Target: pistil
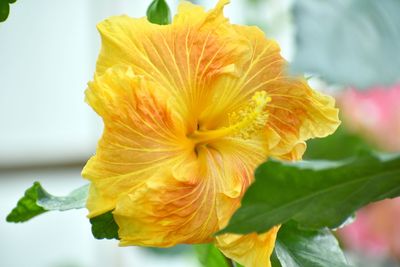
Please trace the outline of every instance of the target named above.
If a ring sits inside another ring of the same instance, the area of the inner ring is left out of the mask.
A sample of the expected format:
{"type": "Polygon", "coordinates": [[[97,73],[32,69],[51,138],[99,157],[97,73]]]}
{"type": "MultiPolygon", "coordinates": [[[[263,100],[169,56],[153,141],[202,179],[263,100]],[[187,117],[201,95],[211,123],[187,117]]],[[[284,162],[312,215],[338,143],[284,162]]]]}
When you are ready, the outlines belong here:
{"type": "Polygon", "coordinates": [[[228,136],[232,136],[237,134],[243,137],[248,137],[251,133],[255,131],[261,126],[261,127],[265,125],[267,118],[267,113],[264,109],[271,100],[265,91],[259,91],[254,94],[250,102],[249,106],[242,110],[237,113],[230,114],[230,126],[217,129],[213,130],[202,131],[198,130],[187,136],[197,144],[205,144],[218,139],[228,136]]]}

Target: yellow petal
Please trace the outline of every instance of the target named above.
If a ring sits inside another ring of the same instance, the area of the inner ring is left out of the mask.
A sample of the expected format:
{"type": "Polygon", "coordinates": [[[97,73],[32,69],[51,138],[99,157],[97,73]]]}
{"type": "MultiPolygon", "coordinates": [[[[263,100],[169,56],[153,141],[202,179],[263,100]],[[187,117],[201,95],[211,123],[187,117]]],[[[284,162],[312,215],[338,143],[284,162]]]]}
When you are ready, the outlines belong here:
{"type": "Polygon", "coordinates": [[[187,158],[180,165],[173,168],[164,167],[165,172],[154,175],[143,184],[119,199],[114,212],[115,219],[120,228],[119,235],[121,239],[121,245],[134,245],[168,247],[181,243],[191,244],[209,242],[213,240],[213,234],[221,227],[220,220],[227,221],[240,202],[240,198],[253,179],[253,170],[264,158],[265,152],[261,141],[253,140],[248,142],[236,143],[228,139],[217,144],[198,147],[197,154],[187,158]],[[217,199],[222,196],[234,199],[236,205],[223,205],[217,199]],[[218,152],[219,146],[230,147],[222,153],[218,152]],[[221,207],[229,207],[234,209],[221,210],[221,207]],[[246,155],[245,159],[240,155],[246,155]]]}
{"type": "MultiPolygon", "coordinates": [[[[280,226],[275,226],[267,232],[262,234],[251,233],[246,235],[232,234],[225,234],[217,236],[215,242],[216,246],[220,249],[223,254],[246,267],[263,267],[267,266],[270,267],[270,257],[273,251],[277,234],[280,226]]],[[[220,194],[217,199],[217,204],[218,208],[217,213],[220,229],[223,229],[228,223],[233,213],[239,208],[242,195],[236,198],[233,198],[223,194],[220,194]]]]}
{"type": "Polygon", "coordinates": [[[266,233],[260,234],[256,234],[254,233],[245,235],[225,234],[216,238],[216,245],[221,251],[227,257],[232,259],[237,262],[246,267],[271,267],[270,258],[274,248],[275,242],[279,227],[274,227],[266,233]]]}
{"type": "Polygon", "coordinates": [[[207,12],[200,7],[187,2],[181,2],[178,12],[171,25],[157,25],[148,22],[146,18],[134,19],[126,16],[112,17],[98,24],[102,39],[102,49],[97,64],[97,73],[101,74],[113,65],[122,63],[131,66],[135,73],[144,76],[155,83],[158,90],[164,91],[173,96],[176,110],[185,116],[188,127],[194,130],[197,126],[197,116],[206,105],[210,95],[210,84],[219,76],[235,70],[233,66],[237,59],[247,51],[244,41],[229,24],[227,19],[223,17],[222,11],[223,7],[228,1],[220,1],[216,8],[207,12]]]}
{"type": "Polygon", "coordinates": [[[154,89],[154,85],[141,76],[135,75],[130,67],[124,66],[116,66],[109,69],[102,75],[96,75],[94,82],[89,83],[89,87],[86,92],[86,100],[103,119],[104,123],[104,133],[98,144],[97,153],[88,161],[81,175],[92,181],[88,204],[90,218],[114,207],[117,199],[120,195],[133,190],[162,167],[173,166],[180,158],[185,156],[188,150],[186,146],[192,146],[185,142],[185,132],[178,116],[169,110],[167,97],[154,89]]]}
{"type": "Polygon", "coordinates": [[[215,203],[214,198],[215,190],[209,182],[199,182],[195,183],[190,181],[182,182],[167,174],[162,174],[149,180],[139,188],[124,196],[118,201],[114,214],[114,218],[119,226],[119,236],[121,240],[120,246],[133,245],[167,247],[182,243],[190,244],[211,241],[213,233],[218,230],[215,212],[215,203]]]}
{"type": "MultiPolygon", "coordinates": [[[[97,25],[102,37],[102,49],[98,60],[95,80],[90,84],[86,94],[88,102],[104,120],[105,128],[96,153],[85,166],[83,176],[92,181],[88,205],[91,217],[112,209],[120,230],[121,245],[170,246],[181,243],[196,243],[211,242],[215,231],[223,228],[240,205],[240,201],[253,179],[253,170],[270,156],[290,160],[300,159],[306,147],[305,141],[310,138],[326,136],[334,131],[339,123],[332,99],[312,90],[303,79],[286,77],[285,70],[286,63],[280,55],[278,44],[265,38],[263,33],[255,27],[232,26],[222,14],[226,0],[221,0],[214,9],[206,12],[202,8],[183,1],[172,24],[162,26],[149,23],[145,18],[113,17],[97,25]]],[[[278,226],[261,235],[222,235],[215,242],[225,255],[247,266],[268,266],[278,226]]]]}
{"type": "Polygon", "coordinates": [[[288,77],[286,71],[286,61],[281,57],[279,46],[273,41],[265,38],[264,33],[255,27],[233,26],[239,35],[246,39],[251,50],[251,57],[237,58],[243,62],[235,64],[241,68],[240,76],[222,76],[213,84],[219,90],[214,90],[213,101],[202,114],[203,128],[219,128],[226,124],[228,115],[243,108],[256,92],[265,91],[271,100],[266,107],[268,114],[268,121],[264,131],[268,141],[269,156],[285,159],[294,160],[300,159],[305,150],[305,141],[311,138],[324,137],[334,132],[340,123],[338,116],[338,111],[335,107],[333,98],[317,92],[311,89],[303,78],[288,77]]]}

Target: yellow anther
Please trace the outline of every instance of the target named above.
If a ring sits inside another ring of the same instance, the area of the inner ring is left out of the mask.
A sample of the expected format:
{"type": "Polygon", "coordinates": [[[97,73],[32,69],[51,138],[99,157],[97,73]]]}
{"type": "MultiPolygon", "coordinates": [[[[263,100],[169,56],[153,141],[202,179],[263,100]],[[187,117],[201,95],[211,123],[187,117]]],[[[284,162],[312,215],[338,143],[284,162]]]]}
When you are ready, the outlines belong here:
{"type": "Polygon", "coordinates": [[[264,127],[266,123],[268,118],[268,114],[265,110],[266,105],[272,100],[265,91],[257,91],[252,97],[250,102],[248,106],[240,111],[229,114],[229,119],[230,125],[227,127],[223,127],[215,130],[203,131],[196,131],[188,137],[193,140],[198,144],[203,143],[203,144],[214,140],[220,138],[227,136],[238,136],[245,139],[249,138],[252,134],[258,131],[264,127]]]}

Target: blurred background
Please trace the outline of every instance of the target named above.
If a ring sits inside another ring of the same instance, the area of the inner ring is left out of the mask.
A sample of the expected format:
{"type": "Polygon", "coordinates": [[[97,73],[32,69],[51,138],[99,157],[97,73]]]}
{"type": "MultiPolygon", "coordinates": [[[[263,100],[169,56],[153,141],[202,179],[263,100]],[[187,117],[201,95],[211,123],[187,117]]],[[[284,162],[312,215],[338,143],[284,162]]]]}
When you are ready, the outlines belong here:
{"type": "MultiPolygon", "coordinates": [[[[86,83],[91,80],[100,46],[100,38],[94,25],[112,15],[127,14],[133,17],[143,17],[151,1],[115,0],[46,0],[26,1],[20,0],[11,5],[10,15],[6,22],[0,24],[0,197],[0,267],[63,267],[192,266],[199,266],[190,247],[182,246],[169,250],[151,250],[133,247],[119,248],[116,241],[95,240],[91,234],[85,210],[46,213],[25,224],[10,224],[5,222],[5,217],[34,180],[40,181],[45,188],[57,195],[63,195],[86,182],[80,176],[80,172],[87,159],[93,154],[102,130],[102,122],[83,100],[86,83]]],[[[268,37],[280,42],[283,56],[291,62],[291,72],[306,74],[314,88],[334,95],[341,109],[342,125],[336,134],[326,139],[310,141],[305,159],[342,159],[353,155],[364,149],[395,152],[400,150],[400,2],[396,0],[233,0],[224,13],[233,23],[255,25],[263,29],[268,37]]],[[[387,200],[369,206],[359,212],[354,223],[337,232],[351,262],[356,266],[400,266],[400,200],[387,200]]],[[[216,0],[192,1],[209,8],[215,6],[216,0]]],[[[173,15],[179,1],[167,0],[173,15]]]]}

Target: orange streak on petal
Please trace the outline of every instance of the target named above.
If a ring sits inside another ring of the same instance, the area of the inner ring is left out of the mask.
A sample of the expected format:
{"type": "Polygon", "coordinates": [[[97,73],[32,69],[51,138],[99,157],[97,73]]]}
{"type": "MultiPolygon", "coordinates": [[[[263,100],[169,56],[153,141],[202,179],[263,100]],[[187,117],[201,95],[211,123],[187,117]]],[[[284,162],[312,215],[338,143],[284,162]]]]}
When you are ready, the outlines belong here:
{"type": "Polygon", "coordinates": [[[114,217],[120,228],[119,234],[122,246],[133,245],[166,247],[173,246],[180,243],[186,243],[191,244],[211,241],[213,232],[218,231],[214,206],[214,201],[215,189],[211,183],[196,183],[179,181],[167,174],[164,175],[160,174],[146,182],[143,186],[121,198],[118,202],[114,213],[114,217]]]}
{"type": "Polygon", "coordinates": [[[185,140],[185,132],[178,118],[169,110],[167,97],[155,91],[152,83],[145,80],[142,76],[138,76],[133,73],[132,69],[126,66],[117,66],[108,70],[102,76],[96,76],[94,82],[89,83],[89,88],[86,92],[87,101],[103,119],[105,126],[103,135],[98,145],[97,153],[88,161],[81,175],[92,181],[91,192],[88,202],[89,216],[94,216],[104,211],[104,206],[111,210],[115,205],[117,198],[138,186],[159,169],[175,162],[191,148],[190,143],[181,140],[185,140]]]}

